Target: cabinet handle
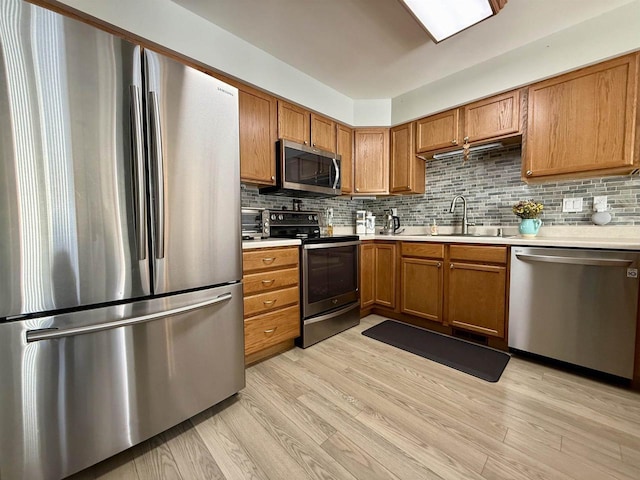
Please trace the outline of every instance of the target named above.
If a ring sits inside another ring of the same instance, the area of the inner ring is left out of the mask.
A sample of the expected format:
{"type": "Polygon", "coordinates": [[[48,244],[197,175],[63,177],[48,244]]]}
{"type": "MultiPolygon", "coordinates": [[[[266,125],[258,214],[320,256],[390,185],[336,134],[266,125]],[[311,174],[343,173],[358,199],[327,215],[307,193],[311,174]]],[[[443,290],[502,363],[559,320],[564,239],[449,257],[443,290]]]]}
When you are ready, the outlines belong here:
{"type": "Polygon", "coordinates": [[[453,270],[454,269],[454,265],[452,262],[450,265],[450,270],[453,270]]]}
{"type": "Polygon", "coordinates": [[[264,258],[262,259],[263,263],[267,264],[268,265],[274,262],[276,258],[274,257],[267,257],[269,258],[264,258]]]}
{"type": "Polygon", "coordinates": [[[315,147],[316,147],[316,143],[313,143],[312,146],[315,147]]]}
{"type": "Polygon", "coordinates": [[[465,136],[463,140],[464,140],[465,143],[468,143],[469,141],[469,137],[467,136],[465,136]]]}
{"type": "Polygon", "coordinates": [[[273,305],[276,301],[277,300],[265,300],[267,301],[263,301],[263,303],[265,306],[269,306],[273,305]]]}
{"type": "Polygon", "coordinates": [[[275,180],[275,176],[271,176],[271,180],[274,181],[275,180]]]}
{"type": "Polygon", "coordinates": [[[458,145],[458,141],[455,139],[451,141],[451,144],[454,145],[458,145]]]}
{"type": "Polygon", "coordinates": [[[305,146],[306,144],[307,146],[308,142],[306,140],[303,142],[305,146]]]}
{"type": "Polygon", "coordinates": [[[530,176],[534,173],[530,170],[527,170],[526,173],[527,176],[530,176]]]}
{"type": "Polygon", "coordinates": [[[262,286],[270,286],[274,283],[275,279],[270,279],[272,280],[263,280],[260,282],[264,285],[262,286]]]}
{"type": "Polygon", "coordinates": [[[276,331],[277,327],[276,325],[276,327],[266,330],[264,330],[264,334],[269,335],[273,334],[276,331]]]}
{"type": "Polygon", "coordinates": [[[437,268],[441,268],[442,264],[441,262],[437,262],[437,268]]]}
{"type": "Polygon", "coordinates": [[[359,188],[355,188],[355,191],[358,192],[360,191],[359,188]]]}

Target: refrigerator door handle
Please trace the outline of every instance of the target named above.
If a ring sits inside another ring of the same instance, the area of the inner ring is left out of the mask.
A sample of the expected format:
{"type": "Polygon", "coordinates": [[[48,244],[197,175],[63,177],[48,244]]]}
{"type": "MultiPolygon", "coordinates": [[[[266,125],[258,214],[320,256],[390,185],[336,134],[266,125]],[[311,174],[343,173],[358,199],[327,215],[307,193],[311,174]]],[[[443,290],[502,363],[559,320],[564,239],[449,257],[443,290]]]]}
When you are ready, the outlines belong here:
{"type": "Polygon", "coordinates": [[[144,187],[144,167],[143,160],[144,156],[143,147],[143,134],[141,116],[141,104],[139,91],[137,85],[130,85],[130,106],[132,131],[132,140],[133,168],[135,199],[135,208],[137,240],[138,260],[146,260],[147,246],[146,213],[146,205],[144,187]]]}
{"type": "Polygon", "coordinates": [[[232,299],[232,293],[224,293],[212,299],[197,303],[169,310],[131,318],[113,321],[78,327],[73,327],[64,329],[50,328],[31,330],[26,331],[26,339],[27,343],[45,340],[56,339],[97,332],[144,323],[196,310],[232,299]]]}
{"type": "Polygon", "coordinates": [[[153,133],[152,147],[153,155],[155,162],[155,206],[156,234],[157,242],[155,255],[157,259],[162,259],[165,255],[165,215],[164,206],[165,202],[164,195],[164,179],[163,158],[162,135],[157,93],[153,91],[149,91],[150,103],[150,107],[151,125],[153,133]]]}

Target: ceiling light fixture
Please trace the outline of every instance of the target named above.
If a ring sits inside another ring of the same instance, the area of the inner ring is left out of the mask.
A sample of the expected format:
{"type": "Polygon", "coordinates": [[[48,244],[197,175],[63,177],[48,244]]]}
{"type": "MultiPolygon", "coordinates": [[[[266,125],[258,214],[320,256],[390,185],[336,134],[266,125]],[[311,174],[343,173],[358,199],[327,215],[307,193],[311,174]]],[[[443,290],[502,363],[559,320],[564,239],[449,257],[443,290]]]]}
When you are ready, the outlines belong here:
{"type": "Polygon", "coordinates": [[[400,0],[434,40],[437,43],[499,12],[509,0],[400,0]]]}

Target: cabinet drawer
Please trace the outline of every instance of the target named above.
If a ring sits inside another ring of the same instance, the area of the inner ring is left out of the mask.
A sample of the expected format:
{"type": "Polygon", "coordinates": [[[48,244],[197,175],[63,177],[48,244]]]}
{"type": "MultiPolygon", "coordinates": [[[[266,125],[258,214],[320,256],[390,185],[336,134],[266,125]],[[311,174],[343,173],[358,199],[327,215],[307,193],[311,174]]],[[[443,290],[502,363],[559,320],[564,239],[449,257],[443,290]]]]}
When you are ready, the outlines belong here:
{"type": "Polygon", "coordinates": [[[253,251],[247,251],[243,252],[243,269],[244,273],[272,268],[279,268],[285,266],[297,266],[299,255],[297,246],[292,248],[282,248],[268,249],[253,251]]]}
{"type": "Polygon", "coordinates": [[[300,321],[299,306],[294,306],[261,315],[245,320],[244,324],[245,330],[245,356],[269,347],[284,341],[298,337],[300,333],[300,321]]]}
{"type": "Polygon", "coordinates": [[[244,314],[245,318],[251,316],[286,306],[299,303],[299,288],[296,286],[294,287],[248,296],[244,298],[244,314]]]}
{"type": "Polygon", "coordinates": [[[462,245],[452,245],[449,247],[450,259],[454,260],[463,260],[485,262],[506,264],[507,260],[507,247],[501,246],[484,246],[462,245]]]}
{"type": "Polygon", "coordinates": [[[436,258],[440,259],[444,258],[444,244],[416,243],[409,243],[403,242],[401,245],[402,256],[420,257],[427,258],[436,258]]]}
{"type": "Polygon", "coordinates": [[[269,271],[245,275],[243,278],[243,291],[245,296],[253,294],[297,285],[299,280],[299,273],[298,268],[292,268],[290,269],[269,271]]]}

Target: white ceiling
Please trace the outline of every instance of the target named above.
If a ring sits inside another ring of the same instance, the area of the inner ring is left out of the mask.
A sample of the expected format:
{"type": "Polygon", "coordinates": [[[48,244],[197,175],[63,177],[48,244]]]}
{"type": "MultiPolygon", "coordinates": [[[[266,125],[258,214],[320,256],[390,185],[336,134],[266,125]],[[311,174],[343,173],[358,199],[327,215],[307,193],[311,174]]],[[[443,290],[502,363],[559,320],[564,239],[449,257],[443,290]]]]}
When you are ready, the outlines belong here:
{"type": "Polygon", "coordinates": [[[398,0],[172,0],[182,6],[352,99],[375,99],[392,98],[465,69],[631,2],[630,0],[510,0],[499,14],[435,45],[398,0]]]}

